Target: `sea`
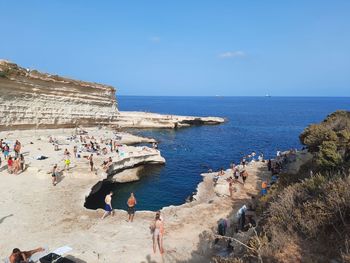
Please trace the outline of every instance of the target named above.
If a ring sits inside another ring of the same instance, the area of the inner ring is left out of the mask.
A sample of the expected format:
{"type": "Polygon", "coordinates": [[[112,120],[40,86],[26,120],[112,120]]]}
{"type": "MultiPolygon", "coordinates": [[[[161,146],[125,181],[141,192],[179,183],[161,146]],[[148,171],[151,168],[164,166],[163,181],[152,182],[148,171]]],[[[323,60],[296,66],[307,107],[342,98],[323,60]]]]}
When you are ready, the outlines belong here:
{"type": "Polygon", "coordinates": [[[123,111],[142,111],[166,114],[200,116],[214,116],[226,118],[226,123],[219,125],[195,126],[178,129],[160,129],[128,130],[135,134],[154,138],[159,141],[159,149],[166,160],[166,165],[147,165],[142,173],[140,181],[123,184],[104,182],[98,192],[88,197],[85,204],[86,208],[95,209],[104,207],[104,196],[110,191],[114,191],[113,207],[119,209],[126,209],[126,201],[131,191],[137,197],[137,210],[147,210],[156,211],[166,206],[183,204],[189,196],[195,192],[197,185],[203,180],[200,174],[211,169],[215,171],[221,168],[228,169],[231,162],[238,163],[242,157],[254,151],[258,154],[263,153],[266,159],[275,157],[277,151],[282,151],[294,148],[301,149],[302,145],[299,140],[299,135],[308,125],[322,121],[329,114],[337,110],[350,110],[350,98],[340,97],[217,97],[167,97],[135,96],[117,96],[118,108],[123,111]]]}

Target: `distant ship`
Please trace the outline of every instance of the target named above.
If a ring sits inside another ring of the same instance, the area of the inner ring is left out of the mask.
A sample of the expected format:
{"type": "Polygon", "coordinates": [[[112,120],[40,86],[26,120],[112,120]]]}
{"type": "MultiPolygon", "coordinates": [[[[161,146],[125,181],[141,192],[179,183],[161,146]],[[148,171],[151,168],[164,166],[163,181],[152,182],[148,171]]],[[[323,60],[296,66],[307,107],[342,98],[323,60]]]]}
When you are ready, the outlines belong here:
{"type": "Polygon", "coordinates": [[[267,93],[265,96],[266,97],[270,97],[272,96],[267,93]]]}

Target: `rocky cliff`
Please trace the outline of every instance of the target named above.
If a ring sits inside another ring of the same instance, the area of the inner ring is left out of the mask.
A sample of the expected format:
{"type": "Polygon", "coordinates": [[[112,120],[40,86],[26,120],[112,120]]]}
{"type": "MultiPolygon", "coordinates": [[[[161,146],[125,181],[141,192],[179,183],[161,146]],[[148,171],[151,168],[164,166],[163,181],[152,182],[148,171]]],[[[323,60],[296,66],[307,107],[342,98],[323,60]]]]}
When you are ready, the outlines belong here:
{"type": "Polygon", "coordinates": [[[117,104],[115,96],[115,89],[110,86],[87,82],[79,81],[48,74],[41,73],[35,70],[30,70],[22,68],[15,64],[2,60],[0,63],[0,130],[10,129],[47,128],[86,126],[92,126],[100,124],[109,124],[116,121],[118,113],[117,104]]]}

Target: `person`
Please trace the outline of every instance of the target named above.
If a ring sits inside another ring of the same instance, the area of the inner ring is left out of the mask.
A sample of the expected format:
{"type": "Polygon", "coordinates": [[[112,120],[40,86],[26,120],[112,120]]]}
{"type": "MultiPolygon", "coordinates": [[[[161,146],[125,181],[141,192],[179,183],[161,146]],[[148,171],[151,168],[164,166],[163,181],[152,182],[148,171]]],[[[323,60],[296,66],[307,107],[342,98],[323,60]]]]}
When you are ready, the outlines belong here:
{"type": "Polygon", "coordinates": [[[67,157],[64,161],[65,164],[65,168],[63,168],[69,170],[69,167],[71,162],[69,158],[67,157]]]}
{"type": "MultiPolygon", "coordinates": [[[[217,230],[218,235],[223,236],[227,235],[226,234],[227,226],[228,226],[227,224],[227,220],[222,218],[218,221],[217,230]]],[[[217,244],[219,240],[219,238],[217,238],[214,240],[215,244],[217,244]]]]}
{"type": "Polygon", "coordinates": [[[67,159],[68,158],[70,157],[70,153],[67,148],[66,148],[64,152],[64,157],[65,155],[67,159]]]}
{"type": "Polygon", "coordinates": [[[243,170],[241,174],[243,182],[244,185],[245,183],[245,182],[248,176],[248,172],[245,170],[243,170]]]}
{"type": "Polygon", "coordinates": [[[157,142],[153,142],[152,145],[153,150],[154,149],[158,149],[158,143],[157,142]]]}
{"type": "Polygon", "coordinates": [[[40,247],[38,248],[33,250],[27,251],[21,251],[20,249],[16,248],[13,249],[12,253],[9,258],[10,263],[14,263],[29,262],[30,257],[34,254],[38,252],[40,252],[44,251],[44,249],[40,247]]]}
{"type": "Polygon", "coordinates": [[[112,151],[113,153],[113,140],[110,140],[109,143],[111,153],[112,151]]]}
{"type": "Polygon", "coordinates": [[[22,172],[24,172],[25,166],[25,162],[23,154],[20,154],[20,168],[22,172]]]}
{"type": "Polygon", "coordinates": [[[217,231],[219,235],[224,236],[226,235],[227,225],[227,220],[222,218],[221,218],[218,223],[218,229],[217,231]]]}
{"type": "Polygon", "coordinates": [[[256,154],[254,150],[251,154],[251,162],[255,162],[255,158],[256,154]]]}
{"type": "Polygon", "coordinates": [[[163,254],[164,253],[163,246],[164,225],[163,220],[162,220],[159,212],[157,212],[155,218],[155,220],[151,227],[152,233],[153,248],[153,252],[156,253],[156,249],[157,245],[161,254],[163,254]]]}
{"type": "Polygon", "coordinates": [[[4,144],[6,145],[3,147],[3,152],[5,160],[7,160],[8,156],[9,156],[9,152],[10,148],[9,148],[8,144],[4,144]]]}
{"type": "Polygon", "coordinates": [[[242,165],[244,169],[246,165],[246,157],[243,157],[242,161],[241,162],[242,165]]]}
{"type": "Polygon", "coordinates": [[[74,157],[77,158],[77,146],[75,145],[73,149],[74,157]]]}
{"type": "Polygon", "coordinates": [[[233,188],[234,181],[232,177],[229,177],[227,180],[229,184],[229,192],[231,199],[233,197],[233,193],[234,187],[233,188]]]}
{"type": "Polygon", "coordinates": [[[134,193],[131,193],[129,198],[128,199],[127,203],[128,207],[128,218],[127,222],[133,222],[133,220],[135,212],[135,206],[137,203],[135,196],[134,198],[134,193]]]}
{"type": "Polygon", "coordinates": [[[11,175],[13,171],[13,160],[11,156],[10,155],[7,161],[8,167],[8,171],[11,175]]]}
{"type": "Polygon", "coordinates": [[[14,174],[18,174],[18,173],[20,169],[20,159],[17,157],[15,157],[13,163],[13,170],[14,174]]]}
{"type": "Polygon", "coordinates": [[[263,162],[264,162],[264,154],[261,152],[258,158],[258,161],[263,162]]]}
{"type": "Polygon", "coordinates": [[[17,158],[19,156],[21,148],[21,144],[17,139],[14,146],[15,157],[17,158]]]}
{"type": "Polygon", "coordinates": [[[103,166],[105,167],[103,167],[106,172],[107,172],[109,168],[112,164],[113,162],[112,157],[109,157],[107,162],[106,163],[105,161],[103,166]]]}
{"type": "Polygon", "coordinates": [[[58,172],[57,165],[56,163],[53,167],[51,177],[52,175],[52,182],[53,186],[56,186],[57,182],[58,172]]]}
{"type": "Polygon", "coordinates": [[[92,173],[93,171],[94,166],[93,159],[93,154],[91,154],[89,158],[88,158],[90,166],[90,169],[92,173]]]}
{"type": "Polygon", "coordinates": [[[239,179],[239,171],[237,167],[236,167],[234,171],[234,177],[236,181],[239,179]]]}
{"type": "Polygon", "coordinates": [[[106,194],[105,201],[105,211],[101,219],[103,219],[110,214],[112,214],[113,217],[112,199],[113,194],[112,190],[107,196],[106,194]]]}

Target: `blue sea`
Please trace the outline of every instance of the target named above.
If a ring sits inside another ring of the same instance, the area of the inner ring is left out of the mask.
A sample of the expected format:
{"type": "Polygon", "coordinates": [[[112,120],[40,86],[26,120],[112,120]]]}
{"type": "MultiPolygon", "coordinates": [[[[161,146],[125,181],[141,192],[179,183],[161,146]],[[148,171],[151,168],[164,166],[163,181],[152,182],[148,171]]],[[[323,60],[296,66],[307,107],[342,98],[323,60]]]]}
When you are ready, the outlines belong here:
{"type": "Polygon", "coordinates": [[[141,181],[124,184],[105,184],[99,192],[89,197],[86,205],[90,208],[104,207],[104,195],[112,189],[115,193],[112,207],[126,209],[126,201],[130,192],[134,192],[138,201],[137,210],[157,210],[169,205],[178,205],[184,203],[186,198],[194,192],[198,184],[203,178],[199,175],[209,169],[217,170],[222,167],[227,168],[231,162],[238,163],[242,156],[253,152],[264,153],[265,158],[271,158],[276,155],[276,151],[302,147],[298,137],[305,127],[312,123],[320,122],[329,114],[339,109],[350,110],[350,98],[302,97],[155,97],[133,96],[117,96],[119,110],[128,111],[146,111],[167,114],[202,116],[215,116],[227,118],[227,122],[221,125],[207,126],[196,126],[174,130],[157,129],[153,130],[132,130],[133,133],[158,139],[160,152],[166,158],[166,164],[162,166],[149,166],[144,170],[141,181]]]}

